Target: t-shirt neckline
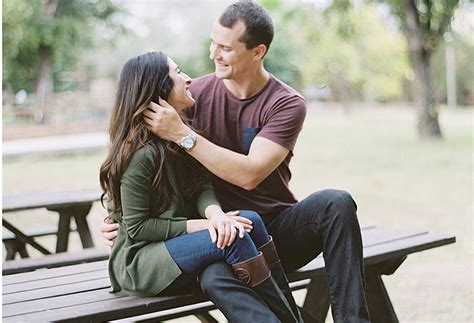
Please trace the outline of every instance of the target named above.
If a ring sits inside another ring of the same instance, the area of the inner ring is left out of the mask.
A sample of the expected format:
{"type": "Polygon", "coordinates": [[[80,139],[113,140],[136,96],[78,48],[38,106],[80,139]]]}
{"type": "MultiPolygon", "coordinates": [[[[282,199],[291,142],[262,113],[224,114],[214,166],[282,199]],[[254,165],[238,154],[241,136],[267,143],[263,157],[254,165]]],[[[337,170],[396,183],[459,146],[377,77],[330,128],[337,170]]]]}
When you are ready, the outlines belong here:
{"type": "Polygon", "coordinates": [[[270,72],[269,74],[270,78],[269,79],[263,88],[261,89],[256,93],[250,97],[242,99],[237,98],[225,85],[222,79],[218,79],[226,94],[228,94],[231,99],[235,101],[242,102],[250,101],[256,98],[270,86],[270,83],[274,81],[274,77],[270,72]]]}

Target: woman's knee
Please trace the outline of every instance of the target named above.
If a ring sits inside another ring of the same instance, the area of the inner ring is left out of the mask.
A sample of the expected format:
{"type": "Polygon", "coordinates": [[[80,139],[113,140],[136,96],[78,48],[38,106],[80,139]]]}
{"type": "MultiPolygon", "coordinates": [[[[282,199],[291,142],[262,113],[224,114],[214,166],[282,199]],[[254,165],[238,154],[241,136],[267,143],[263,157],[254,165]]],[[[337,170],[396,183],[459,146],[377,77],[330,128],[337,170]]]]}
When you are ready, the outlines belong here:
{"type": "Polygon", "coordinates": [[[237,232],[235,239],[231,245],[232,248],[232,246],[238,250],[246,250],[251,249],[256,246],[254,244],[254,243],[250,236],[247,232],[244,232],[242,239],[237,232]]]}
{"type": "Polygon", "coordinates": [[[257,212],[243,210],[245,211],[238,211],[240,212],[240,216],[244,217],[248,219],[252,222],[252,227],[258,231],[262,234],[266,232],[266,228],[262,218],[257,212]]]}
{"type": "Polygon", "coordinates": [[[246,218],[252,221],[252,228],[253,228],[250,234],[251,237],[254,242],[258,247],[262,245],[267,242],[269,238],[267,230],[262,218],[259,214],[253,211],[240,211],[241,216],[246,218]]]}
{"type": "Polygon", "coordinates": [[[245,232],[242,238],[240,236],[236,236],[235,240],[229,247],[227,256],[230,263],[235,263],[243,261],[251,258],[259,254],[256,245],[247,232],[245,232]]]}
{"type": "Polygon", "coordinates": [[[261,217],[257,212],[246,210],[240,210],[239,212],[240,216],[244,217],[250,220],[254,224],[260,224],[260,222],[263,226],[263,221],[261,217]]]}

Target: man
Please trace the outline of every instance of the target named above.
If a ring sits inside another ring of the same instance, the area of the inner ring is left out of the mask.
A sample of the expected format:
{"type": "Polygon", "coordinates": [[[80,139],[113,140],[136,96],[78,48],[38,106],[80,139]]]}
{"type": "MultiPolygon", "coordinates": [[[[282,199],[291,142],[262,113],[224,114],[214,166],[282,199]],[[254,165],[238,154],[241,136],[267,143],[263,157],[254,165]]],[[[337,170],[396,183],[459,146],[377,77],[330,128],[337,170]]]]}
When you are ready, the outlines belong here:
{"type": "MultiPolygon", "coordinates": [[[[182,122],[175,110],[164,101],[160,101],[161,106],[153,105],[145,115],[150,129],[158,136],[174,141],[202,164],[214,175],[212,180],[219,200],[226,211],[244,209],[257,211],[263,218],[269,232],[272,236],[285,271],[294,271],[314,259],[319,253],[323,252],[330,292],[333,318],[337,322],[368,322],[369,318],[365,298],[365,287],[361,235],[356,213],[356,205],[348,192],[334,190],[317,192],[298,202],[287,186],[291,176],[289,165],[295,143],[306,115],[306,104],[303,98],[293,89],[268,73],[264,68],[263,61],[273,38],[273,25],[270,17],[264,9],[250,1],[242,1],[227,7],[213,27],[211,34],[210,58],[215,62],[215,73],[195,80],[190,89],[196,101],[195,107],[191,110],[192,124],[198,135],[182,122]]],[[[217,264],[205,269],[200,278],[202,288],[230,321],[244,322],[251,321],[264,322],[272,315],[261,301],[236,279],[224,264],[217,264]]],[[[219,234],[225,234],[230,230],[223,227],[219,234]]]]}

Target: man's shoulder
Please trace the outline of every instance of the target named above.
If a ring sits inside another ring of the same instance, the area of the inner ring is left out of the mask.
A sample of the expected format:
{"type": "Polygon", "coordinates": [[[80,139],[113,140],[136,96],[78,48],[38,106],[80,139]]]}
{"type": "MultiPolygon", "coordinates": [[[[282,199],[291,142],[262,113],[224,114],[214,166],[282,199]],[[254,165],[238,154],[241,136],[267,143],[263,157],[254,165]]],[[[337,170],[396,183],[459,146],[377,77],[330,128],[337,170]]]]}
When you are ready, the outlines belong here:
{"type": "Polygon", "coordinates": [[[272,74],[271,75],[272,87],[271,91],[279,96],[287,98],[292,98],[306,102],[306,101],[303,95],[302,95],[296,90],[272,74]]]}
{"type": "Polygon", "coordinates": [[[199,91],[199,90],[207,87],[212,84],[216,83],[218,80],[214,73],[212,73],[193,79],[193,80],[190,87],[191,91],[199,91]]]}

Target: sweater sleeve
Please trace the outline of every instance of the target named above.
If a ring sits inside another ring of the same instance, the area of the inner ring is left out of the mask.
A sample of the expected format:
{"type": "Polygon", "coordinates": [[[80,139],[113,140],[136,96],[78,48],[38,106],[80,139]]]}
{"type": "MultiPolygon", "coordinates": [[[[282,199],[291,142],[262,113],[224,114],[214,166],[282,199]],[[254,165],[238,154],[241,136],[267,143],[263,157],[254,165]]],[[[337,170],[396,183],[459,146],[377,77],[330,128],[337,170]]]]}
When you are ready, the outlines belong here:
{"type": "Polygon", "coordinates": [[[154,150],[150,145],[141,149],[134,154],[127,169],[122,177],[120,189],[121,193],[122,221],[127,232],[130,237],[136,240],[163,241],[186,233],[186,224],[187,218],[183,217],[173,217],[173,213],[176,211],[173,205],[158,217],[151,217],[152,182],[155,176],[156,154],[154,150]]]}
{"type": "Polygon", "coordinates": [[[214,191],[213,186],[209,183],[205,183],[201,185],[198,195],[197,202],[197,208],[198,212],[201,217],[206,218],[205,213],[206,208],[210,205],[216,205],[220,206],[220,203],[218,201],[214,191]]]}

